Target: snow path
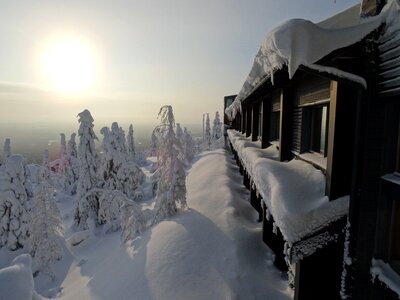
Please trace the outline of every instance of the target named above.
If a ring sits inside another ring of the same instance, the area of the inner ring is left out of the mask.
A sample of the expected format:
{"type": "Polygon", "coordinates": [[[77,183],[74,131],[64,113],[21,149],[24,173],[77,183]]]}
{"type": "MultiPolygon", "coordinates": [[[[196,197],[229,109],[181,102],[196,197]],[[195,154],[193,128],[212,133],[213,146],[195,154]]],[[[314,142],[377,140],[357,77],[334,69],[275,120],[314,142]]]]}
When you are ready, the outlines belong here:
{"type": "Polygon", "coordinates": [[[141,238],[135,241],[133,247],[126,248],[121,245],[119,233],[93,237],[74,248],[75,258],[62,284],[61,299],[138,299],[142,300],[151,299],[268,299],[273,300],[290,299],[288,288],[280,273],[271,264],[272,252],[261,242],[261,225],[255,222],[257,215],[247,201],[248,193],[241,184],[242,179],[230,154],[222,149],[204,153],[191,169],[187,177],[188,203],[190,210],[165,221],[146,231],[141,238]]]}

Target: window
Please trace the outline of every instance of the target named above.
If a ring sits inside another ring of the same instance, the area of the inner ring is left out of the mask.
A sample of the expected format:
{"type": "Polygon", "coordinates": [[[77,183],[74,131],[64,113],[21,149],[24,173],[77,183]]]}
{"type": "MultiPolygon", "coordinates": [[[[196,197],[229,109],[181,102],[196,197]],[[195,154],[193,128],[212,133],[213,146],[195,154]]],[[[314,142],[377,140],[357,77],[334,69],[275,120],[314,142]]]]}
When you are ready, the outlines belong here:
{"type": "Polygon", "coordinates": [[[311,135],[310,150],[314,152],[318,152],[326,156],[327,132],[327,113],[328,107],[326,106],[312,108],[311,115],[312,115],[311,124],[311,135]]]}
{"type": "Polygon", "coordinates": [[[312,106],[304,107],[303,127],[306,132],[303,133],[306,137],[304,140],[305,144],[302,148],[306,151],[319,153],[326,157],[327,153],[328,127],[328,116],[329,110],[328,105],[321,105],[317,106],[312,106]]]}
{"type": "Polygon", "coordinates": [[[281,99],[281,92],[279,89],[273,96],[271,100],[271,104],[270,125],[270,141],[274,141],[279,140],[280,136],[280,119],[281,99]]]}
{"type": "Polygon", "coordinates": [[[258,127],[258,139],[261,140],[262,140],[263,123],[263,103],[262,100],[259,106],[259,110],[258,127]]]}
{"type": "Polygon", "coordinates": [[[272,141],[279,140],[280,122],[280,111],[274,111],[276,112],[272,112],[270,118],[270,141],[272,141]]]}

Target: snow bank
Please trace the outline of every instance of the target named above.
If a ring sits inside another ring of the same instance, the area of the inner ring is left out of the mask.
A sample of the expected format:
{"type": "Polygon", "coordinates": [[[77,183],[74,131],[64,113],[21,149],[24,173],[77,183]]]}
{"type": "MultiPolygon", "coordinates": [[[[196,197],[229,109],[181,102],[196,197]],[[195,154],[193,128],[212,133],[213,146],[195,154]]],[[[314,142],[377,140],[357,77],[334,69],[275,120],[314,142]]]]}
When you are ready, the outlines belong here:
{"type": "Polygon", "coordinates": [[[377,279],[384,283],[384,284],[394,292],[400,297],[400,278],[399,274],[392,269],[388,264],[379,259],[375,259],[373,258],[371,263],[371,267],[370,271],[372,278],[373,281],[377,279]]]}
{"type": "Polygon", "coordinates": [[[364,85],[365,83],[361,77],[346,73],[336,69],[330,68],[319,68],[315,63],[333,51],[341,48],[349,46],[361,40],[368,34],[379,27],[383,22],[391,22],[398,17],[399,5],[399,0],[389,0],[379,16],[361,19],[359,23],[348,27],[339,27],[334,18],[330,18],[329,22],[316,24],[308,20],[300,19],[295,19],[289,20],[268,33],[255,57],[251,70],[246,80],[232,105],[225,110],[228,117],[234,118],[243,100],[259,85],[269,78],[273,81],[273,76],[274,72],[283,68],[284,65],[288,67],[289,79],[293,76],[300,65],[304,65],[317,70],[326,72],[355,81],[364,85]]]}
{"type": "Polygon", "coordinates": [[[310,164],[300,160],[293,160],[289,162],[279,162],[275,160],[276,154],[270,156],[266,155],[262,156],[260,153],[268,154],[273,152],[269,148],[262,150],[255,145],[249,142],[240,134],[232,130],[228,130],[228,134],[233,146],[237,152],[245,168],[249,174],[257,190],[266,204],[269,211],[272,215],[276,224],[279,228],[286,241],[292,244],[300,240],[304,237],[324,227],[328,224],[337,220],[348,212],[349,199],[347,196],[331,201],[325,194],[325,176],[321,171],[316,169],[310,164]]]}
{"type": "Polygon", "coordinates": [[[59,298],[64,300],[71,299],[175,299],[259,299],[290,300],[290,291],[280,272],[272,266],[272,252],[265,246],[260,238],[261,225],[255,222],[257,215],[248,203],[248,191],[241,185],[237,167],[232,158],[227,156],[225,150],[220,149],[204,153],[189,171],[187,178],[187,198],[189,210],[159,223],[133,242],[133,246],[126,249],[121,245],[120,238],[118,233],[94,237],[73,248],[76,259],[62,284],[62,294],[59,298]]]}
{"type": "Polygon", "coordinates": [[[67,244],[69,248],[70,248],[79,244],[86,240],[90,237],[90,230],[83,230],[85,231],[80,231],[72,234],[66,241],[67,244]]]}
{"type": "Polygon", "coordinates": [[[16,257],[12,262],[10,266],[2,269],[0,269],[0,299],[9,300],[36,300],[43,299],[42,297],[38,296],[34,290],[34,286],[31,266],[32,262],[31,256],[27,254],[23,254],[16,257]]]}

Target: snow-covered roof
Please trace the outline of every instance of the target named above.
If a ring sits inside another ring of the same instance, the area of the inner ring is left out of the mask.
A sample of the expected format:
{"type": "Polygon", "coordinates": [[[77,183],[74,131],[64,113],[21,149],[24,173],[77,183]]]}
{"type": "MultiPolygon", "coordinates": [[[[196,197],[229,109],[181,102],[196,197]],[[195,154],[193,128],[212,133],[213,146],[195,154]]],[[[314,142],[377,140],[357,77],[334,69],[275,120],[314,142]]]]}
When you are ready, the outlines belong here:
{"type": "MultiPolygon", "coordinates": [[[[295,19],[289,20],[269,32],[262,43],[258,52],[256,55],[250,72],[235,100],[225,111],[229,118],[233,118],[241,108],[241,102],[253,92],[257,87],[270,78],[273,84],[273,72],[282,69],[284,65],[288,67],[289,79],[293,76],[300,65],[309,66],[314,69],[318,69],[316,62],[335,50],[349,46],[361,40],[367,35],[389,19],[393,17],[394,13],[398,18],[399,6],[400,8],[399,0],[389,0],[387,4],[380,15],[364,19],[359,19],[358,23],[353,16],[357,8],[353,7],[348,10],[317,24],[307,20],[301,19],[295,19]],[[346,26],[342,28],[341,23],[346,26]]],[[[363,81],[355,75],[349,76],[339,70],[335,70],[334,75],[347,78],[350,80],[363,81]]],[[[324,72],[334,71],[332,69],[323,69],[324,72]]]]}
{"type": "Polygon", "coordinates": [[[316,24],[319,26],[326,29],[341,28],[353,26],[359,24],[361,21],[360,17],[361,7],[361,2],[341,12],[318,23],[316,24]]]}
{"type": "Polygon", "coordinates": [[[229,139],[237,152],[245,168],[266,205],[269,212],[273,217],[274,221],[279,228],[285,240],[290,244],[295,243],[344,216],[348,211],[349,199],[348,195],[331,202],[325,194],[325,175],[308,163],[300,160],[293,160],[289,162],[277,162],[276,145],[263,150],[257,143],[251,142],[240,133],[233,130],[228,130],[229,139]]]}

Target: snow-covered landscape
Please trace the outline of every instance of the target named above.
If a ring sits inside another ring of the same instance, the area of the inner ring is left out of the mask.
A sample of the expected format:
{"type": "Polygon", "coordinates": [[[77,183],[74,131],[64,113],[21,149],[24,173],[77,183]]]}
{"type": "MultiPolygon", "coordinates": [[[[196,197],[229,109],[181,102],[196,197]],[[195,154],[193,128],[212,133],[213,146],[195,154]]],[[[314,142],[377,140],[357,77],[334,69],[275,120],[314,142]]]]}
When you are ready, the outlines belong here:
{"type": "Polygon", "coordinates": [[[160,141],[153,148],[160,156],[142,160],[140,168],[134,157],[133,128],[129,129],[125,142],[118,141],[118,137],[125,139],[123,131],[114,122],[111,130],[102,128],[104,135],[100,152],[90,146],[94,139],[93,119],[87,110],[80,114],[79,146],[76,152],[75,134],[66,144],[65,135],[61,135],[61,150],[59,162],[49,162],[45,151],[43,166],[26,164],[21,156],[12,153],[9,139],[5,144],[4,151],[7,158],[2,170],[2,193],[12,193],[1,206],[11,208],[2,212],[2,246],[0,253],[0,299],[15,300],[48,298],[69,299],[290,299],[291,291],[287,284],[287,274],[276,269],[272,264],[273,254],[260,238],[261,226],[257,221],[257,214],[248,203],[248,191],[242,186],[235,161],[223,138],[221,124],[217,114],[213,126],[206,126],[206,143],[200,146],[206,149],[195,154],[195,145],[188,133],[175,126],[171,106],[161,111],[161,122],[154,132],[160,141]],[[96,209],[87,214],[91,205],[79,203],[78,198],[97,196],[100,205],[97,211],[99,219],[95,219],[96,209]],[[127,157],[131,157],[132,166],[136,180],[126,181],[119,170],[128,164],[127,157]],[[100,156],[92,162],[92,167],[82,167],[82,161],[88,162],[89,153],[100,156]],[[93,165],[100,169],[92,175],[84,172],[85,168],[94,171],[93,165]],[[87,178],[97,178],[89,188],[82,184],[90,182],[87,178]],[[84,216],[85,222],[76,218],[79,214],[84,216]],[[86,174],[86,180],[82,182],[80,174],[86,174]],[[20,222],[14,229],[10,224],[20,222]],[[108,180],[100,180],[99,173],[108,180]],[[102,162],[98,167],[94,161],[102,162]],[[173,192],[174,198],[168,198],[173,192]],[[120,182],[128,183],[125,187],[120,182]],[[29,176],[23,177],[29,171],[29,176]]]}
{"type": "Polygon", "coordinates": [[[294,300],[395,300],[400,298],[400,107],[400,0],[336,0],[315,4],[312,0],[286,1],[216,1],[191,2],[154,0],[149,2],[115,0],[60,1],[42,0],[33,2],[9,1],[0,8],[0,34],[3,46],[0,50],[0,169],[0,300],[110,300],[251,299],[294,300]]]}

